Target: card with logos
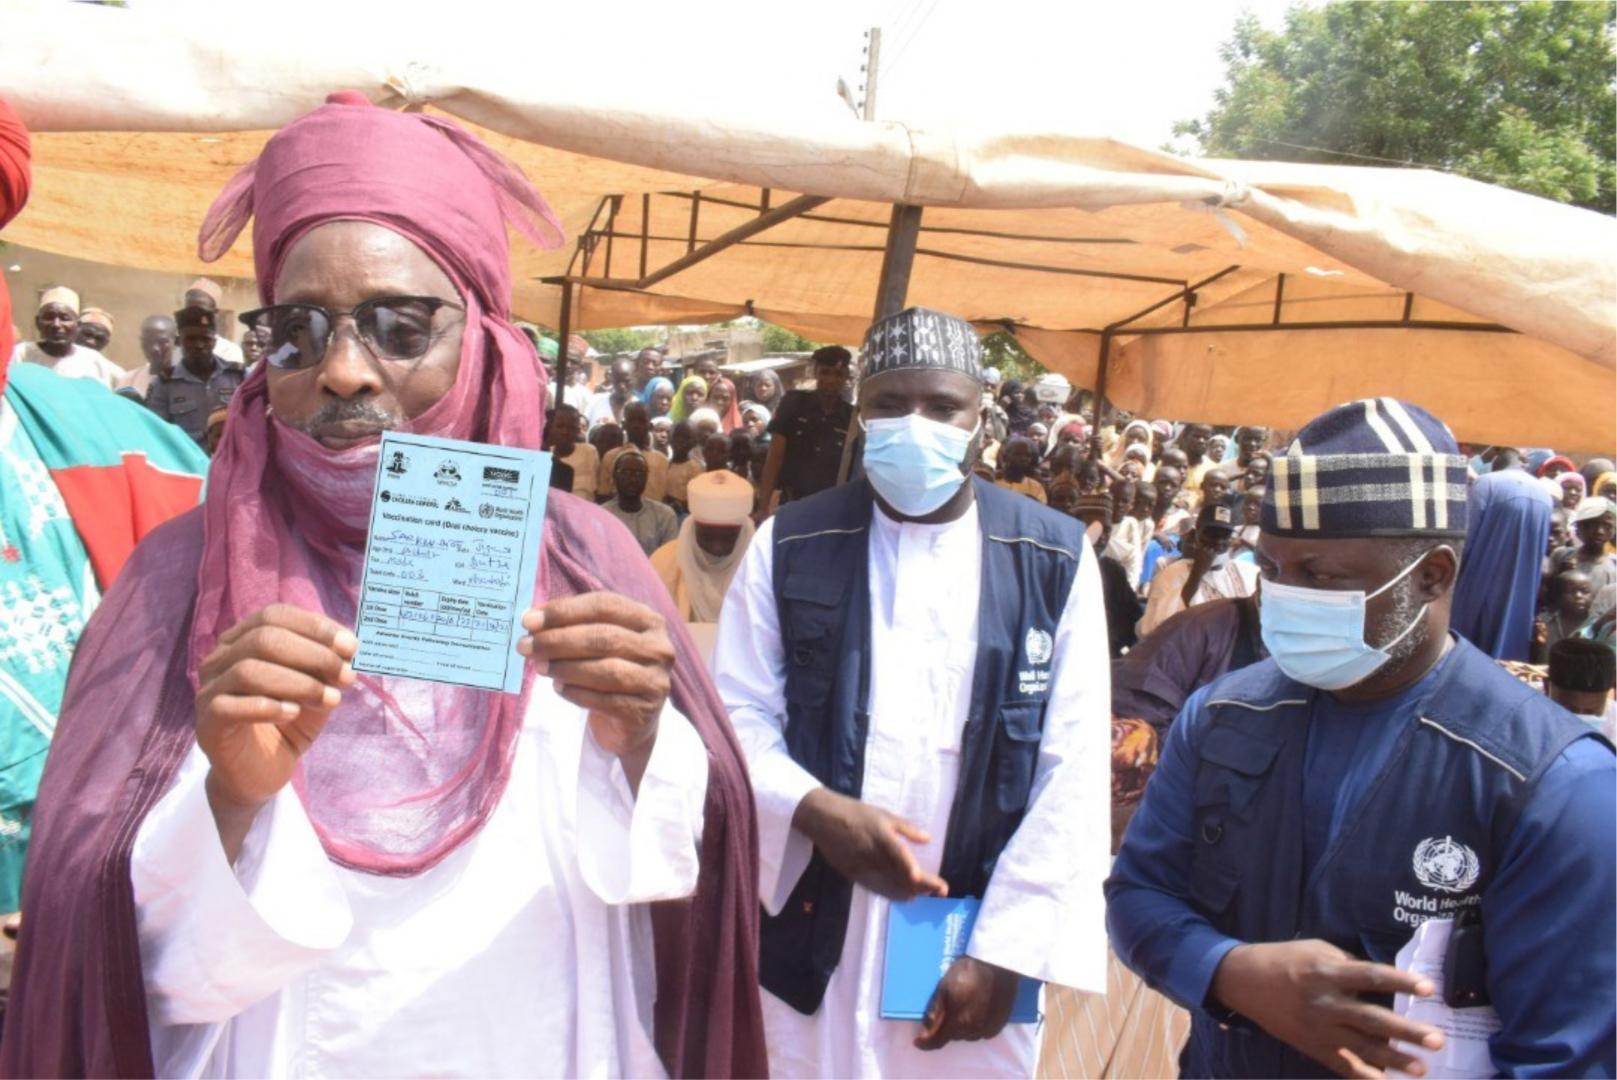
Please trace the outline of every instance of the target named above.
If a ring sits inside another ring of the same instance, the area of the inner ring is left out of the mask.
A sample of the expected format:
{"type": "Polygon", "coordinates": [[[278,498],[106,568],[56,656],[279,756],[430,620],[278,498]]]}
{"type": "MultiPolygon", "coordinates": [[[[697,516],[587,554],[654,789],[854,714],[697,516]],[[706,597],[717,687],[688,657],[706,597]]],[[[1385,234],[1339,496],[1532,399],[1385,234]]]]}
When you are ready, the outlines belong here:
{"type": "Polygon", "coordinates": [[[552,460],[545,452],[390,432],[382,437],[358,610],[356,671],[519,693],[526,659],[516,652],[523,613],[532,606],[552,460]]]}

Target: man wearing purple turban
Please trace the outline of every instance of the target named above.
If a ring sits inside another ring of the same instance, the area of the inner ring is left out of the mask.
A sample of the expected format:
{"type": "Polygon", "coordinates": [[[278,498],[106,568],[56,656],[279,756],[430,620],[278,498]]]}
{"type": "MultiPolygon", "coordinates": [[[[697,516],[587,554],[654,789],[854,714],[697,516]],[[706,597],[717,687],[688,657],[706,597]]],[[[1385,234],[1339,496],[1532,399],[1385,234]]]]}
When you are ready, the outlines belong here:
{"type": "Polygon", "coordinates": [[[756,820],[740,754],[695,649],[631,536],[599,509],[553,491],[522,653],[531,657],[519,696],[353,672],[353,626],[380,431],[392,430],[538,449],[546,390],[531,342],[511,323],[507,225],[543,247],[561,243],[560,223],[514,165],[461,128],[433,116],[383,111],[350,92],[277,133],[222,194],[201,228],[200,256],[219,258],[252,217],[254,258],[271,341],[263,363],[236,393],[202,506],[143,542],[83,635],[40,791],[17,968],[0,1065],[4,1075],[759,1074],[766,1068],[757,993],[756,820]]]}

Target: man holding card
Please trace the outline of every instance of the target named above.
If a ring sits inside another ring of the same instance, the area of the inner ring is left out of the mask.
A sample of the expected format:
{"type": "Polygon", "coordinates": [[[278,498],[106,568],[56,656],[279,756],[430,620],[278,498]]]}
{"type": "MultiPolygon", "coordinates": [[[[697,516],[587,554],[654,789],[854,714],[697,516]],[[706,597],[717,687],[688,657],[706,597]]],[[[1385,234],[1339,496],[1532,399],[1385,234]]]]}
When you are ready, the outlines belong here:
{"type": "Polygon", "coordinates": [[[446,523],[479,450],[537,451],[545,391],[531,343],[510,323],[507,225],[547,247],[561,242],[556,218],[517,168],[463,130],[432,115],[387,112],[345,93],[277,134],[220,197],[201,230],[202,257],[223,255],[252,215],[254,259],[272,340],[263,364],[236,394],[203,507],[142,545],[86,630],[43,781],[16,978],[0,1065],[4,1075],[760,1074],[766,1066],[756,982],[755,824],[740,752],[666,592],[625,530],[592,505],[553,491],[540,518],[536,579],[505,608],[461,595],[423,566],[441,556],[469,593],[500,583],[531,553],[489,547],[488,536],[531,536],[522,500],[537,497],[500,465],[475,477],[488,491],[457,528],[446,523]],[[519,663],[511,694],[456,678],[450,642],[412,657],[407,646],[440,631],[498,626],[519,663]],[[416,613],[385,668],[367,664],[364,643],[388,574],[398,608],[416,613]],[[431,455],[431,476],[388,480],[431,455]],[[416,443],[380,454],[384,431],[416,443]]]}
{"type": "Polygon", "coordinates": [[[1106,625],[1095,556],[1076,521],[970,475],[980,453],[981,349],[971,324],[937,312],[913,308],[872,325],[865,342],[858,408],[866,479],[789,503],[759,529],[723,605],[715,668],[721,694],[748,755],[760,818],[761,893],[766,907],[760,964],[772,1075],[778,1076],[1033,1075],[1040,1026],[1011,1020],[1019,999],[1034,1012],[1027,978],[1103,993],[1107,958],[1100,887],[1109,864],[1109,726],[1106,625]]]}

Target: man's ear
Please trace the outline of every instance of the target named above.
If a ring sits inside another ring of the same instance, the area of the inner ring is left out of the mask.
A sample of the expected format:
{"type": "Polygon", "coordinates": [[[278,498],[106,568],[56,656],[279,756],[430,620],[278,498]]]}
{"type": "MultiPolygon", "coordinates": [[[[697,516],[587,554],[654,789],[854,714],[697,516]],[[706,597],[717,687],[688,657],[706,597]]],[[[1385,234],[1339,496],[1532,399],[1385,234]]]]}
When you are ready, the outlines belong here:
{"type": "Polygon", "coordinates": [[[1419,588],[1424,599],[1431,603],[1452,591],[1457,580],[1459,560],[1453,548],[1446,545],[1434,548],[1427,553],[1416,572],[1419,588]]]}

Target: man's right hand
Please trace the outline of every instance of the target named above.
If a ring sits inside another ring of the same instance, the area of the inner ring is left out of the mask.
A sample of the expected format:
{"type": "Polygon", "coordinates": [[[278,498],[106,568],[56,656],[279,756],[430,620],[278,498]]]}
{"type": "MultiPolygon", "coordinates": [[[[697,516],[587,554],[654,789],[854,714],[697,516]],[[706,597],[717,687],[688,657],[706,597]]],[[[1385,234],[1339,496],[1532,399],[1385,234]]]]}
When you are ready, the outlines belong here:
{"type": "Polygon", "coordinates": [[[906,901],[921,895],[947,896],[948,886],[940,877],[922,870],[910,845],[929,843],[929,836],[916,826],[885,811],[821,787],[804,797],[794,815],[793,826],[805,834],[833,867],[851,881],[894,901],[906,901]]]}
{"type": "Polygon", "coordinates": [[[201,666],[196,704],[196,736],[209,761],[208,794],[224,833],[224,812],[255,812],[289,782],[300,756],[310,747],[355,676],[349,663],[358,647],[354,632],[323,615],[277,603],[256,612],[223,633],[201,666]]]}
{"type": "Polygon", "coordinates": [[[1227,954],[1215,973],[1211,994],[1220,1004],[1260,1025],[1266,1032],[1345,1077],[1382,1077],[1385,1069],[1396,1068],[1415,1076],[1425,1075],[1420,1060],[1392,1046],[1393,1039],[1438,1050],[1443,1044],[1443,1035],[1436,1028],[1401,1017],[1386,1008],[1362,1000],[1359,995],[1404,993],[1425,998],[1435,991],[1431,981],[1395,967],[1360,960],[1322,939],[1240,945],[1227,954]]]}

